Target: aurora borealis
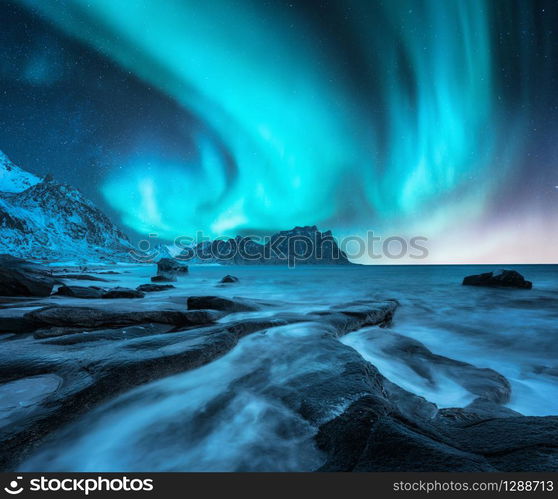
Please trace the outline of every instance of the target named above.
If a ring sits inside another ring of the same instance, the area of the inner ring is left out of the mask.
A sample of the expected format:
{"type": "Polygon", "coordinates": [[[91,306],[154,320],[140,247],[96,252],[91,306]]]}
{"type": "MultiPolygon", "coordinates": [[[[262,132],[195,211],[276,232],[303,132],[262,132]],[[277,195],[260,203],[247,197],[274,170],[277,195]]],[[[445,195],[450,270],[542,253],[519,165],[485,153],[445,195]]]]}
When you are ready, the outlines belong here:
{"type": "MultiPolygon", "coordinates": [[[[557,238],[558,80],[558,3],[551,1],[491,0],[338,0],[334,1],[180,0],[20,0],[5,8],[4,23],[12,16],[8,31],[27,16],[39,24],[27,27],[29,37],[40,42],[22,59],[13,37],[3,44],[2,79],[22,88],[42,117],[24,127],[37,142],[52,143],[41,155],[47,170],[61,175],[70,168],[58,155],[69,158],[76,167],[71,181],[109,209],[122,226],[140,237],[153,232],[165,240],[202,231],[209,236],[270,232],[313,223],[342,236],[373,230],[382,235],[428,236],[432,262],[555,262],[557,238]],[[9,62],[22,65],[18,74],[7,75],[9,62]],[[57,142],[71,128],[70,146],[57,142]],[[68,125],[68,107],[74,110],[75,123],[68,125]],[[77,63],[82,76],[68,70],[77,63]]],[[[6,118],[13,101],[4,91],[0,104],[4,117],[0,147],[33,170],[33,138],[13,144],[23,132],[6,118]]]]}

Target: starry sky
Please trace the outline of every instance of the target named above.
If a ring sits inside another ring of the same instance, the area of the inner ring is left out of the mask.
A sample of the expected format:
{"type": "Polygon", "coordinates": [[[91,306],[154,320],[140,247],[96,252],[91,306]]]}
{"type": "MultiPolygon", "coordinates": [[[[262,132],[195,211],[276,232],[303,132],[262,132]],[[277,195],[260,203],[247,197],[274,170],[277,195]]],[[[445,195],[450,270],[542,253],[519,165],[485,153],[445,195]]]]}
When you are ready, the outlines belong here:
{"type": "Polygon", "coordinates": [[[112,0],[4,0],[0,5],[0,148],[17,164],[39,175],[48,173],[79,188],[136,240],[155,232],[163,242],[202,231],[207,236],[267,233],[313,223],[342,237],[374,231],[377,236],[428,237],[429,263],[556,263],[558,259],[558,1],[543,0],[112,0]]]}

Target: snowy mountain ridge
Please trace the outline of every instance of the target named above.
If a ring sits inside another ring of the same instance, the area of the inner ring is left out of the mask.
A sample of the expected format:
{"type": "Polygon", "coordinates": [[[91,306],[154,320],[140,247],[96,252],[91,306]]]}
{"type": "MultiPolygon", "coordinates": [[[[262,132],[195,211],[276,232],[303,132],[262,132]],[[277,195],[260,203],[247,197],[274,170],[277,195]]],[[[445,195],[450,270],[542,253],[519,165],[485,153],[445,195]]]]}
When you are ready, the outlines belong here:
{"type": "Polygon", "coordinates": [[[20,192],[40,182],[42,180],[31,173],[25,171],[14,164],[11,161],[1,150],[0,152],[0,192],[20,192]]]}
{"type": "Polygon", "coordinates": [[[5,154],[0,152],[0,252],[28,259],[57,261],[71,259],[85,262],[129,259],[127,253],[132,247],[126,235],[117,227],[90,200],[86,199],[80,191],[69,185],[57,182],[50,175],[42,179],[14,165],[5,154]]]}

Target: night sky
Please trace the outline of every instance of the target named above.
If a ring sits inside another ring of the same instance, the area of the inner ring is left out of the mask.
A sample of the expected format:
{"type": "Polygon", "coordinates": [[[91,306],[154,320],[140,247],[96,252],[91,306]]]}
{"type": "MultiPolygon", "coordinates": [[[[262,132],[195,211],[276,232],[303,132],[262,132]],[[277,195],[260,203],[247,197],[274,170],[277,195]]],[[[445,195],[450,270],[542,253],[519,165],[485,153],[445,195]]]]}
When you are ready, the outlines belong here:
{"type": "Polygon", "coordinates": [[[527,0],[161,0],[19,0],[0,3],[0,147],[15,163],[39,175],[50,174],[80,189],[136,239],[154,232],[165,240],[202,231],[209,236],[270,232],[313,223],[340,236],[374,232],[380,236],[429,237],[430,262],[557,262],[558,236],[558,1],[527,0]]]}

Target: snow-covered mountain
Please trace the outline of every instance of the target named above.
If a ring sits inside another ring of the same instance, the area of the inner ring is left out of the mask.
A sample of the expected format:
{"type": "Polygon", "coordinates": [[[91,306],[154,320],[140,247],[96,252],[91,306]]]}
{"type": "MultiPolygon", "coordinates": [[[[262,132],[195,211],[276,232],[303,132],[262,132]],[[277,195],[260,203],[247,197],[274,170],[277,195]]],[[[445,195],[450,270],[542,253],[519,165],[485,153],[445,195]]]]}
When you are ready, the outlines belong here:
{"type": "Polygon", "coordinates": [[[40,182],[40,178],[30,173],[25,171],[13,164],[7,156],[0,150],[0,192],[20,192],[40,182]]]}
{"type": "Polygon", "coordinates": [[[117,227],[90,201],[83,196],[81,192],[69,185],[60,183],[49,176],[42,179],[14,165],[4,154],[0,152],[0,253],[6,253],[23,258],[59,261],[70,259],[85,262],[128,259],[127,255],[131,245],[126,235],[117,227]]]}

